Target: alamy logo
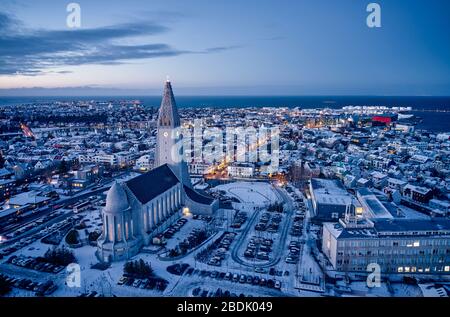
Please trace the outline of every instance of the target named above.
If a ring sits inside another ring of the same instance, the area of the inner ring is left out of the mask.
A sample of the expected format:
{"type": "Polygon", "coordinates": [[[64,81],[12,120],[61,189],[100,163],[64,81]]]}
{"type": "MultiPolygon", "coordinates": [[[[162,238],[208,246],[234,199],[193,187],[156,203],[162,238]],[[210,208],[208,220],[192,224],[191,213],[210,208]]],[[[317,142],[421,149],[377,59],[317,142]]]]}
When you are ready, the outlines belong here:
{"type": "Polygon", "coordinates": [[[369,3],[366,10],[370,13],[367,18],[366,21],[368,27],[371,28],[380,28],[381,26],[381,6],[377,3],[369,3]]]}
{"type": "Polygon", "coordinates": [[[66,8],[66,11],[69,13],[67,17],[66,22],[68,28],[80,28],[81,26],[81,8],[79,4],[77,3],[69,3],[66,8]]]}
{"type": "Polygon", "coordinates": [[[380,287],[381,285],[381,269],[379,264],[375,263],[370,263],[367,267],[367,271],[371,273],[368,274],[367,281],[367,285],[369,288],[380,287]]]}
{"type": "Polygon", "coordinates": [[[66,285],[71,288],[77,287],[77,288],[81,287],[81,272],[80,265],[76,263],[72,263],[67,266],[66,270],[68,274],[66,278],[66,285]]]}
{"type": "Polygon", "coordinates": [[[245,162],[254,163],[258,162],[267,164],[270,172],[277,172],[279,165],[279,141],[280,129],[277,127],[228,127],[224,129],[220,129],[216,127],[204,127],[202,120],[195,119],[191,128],[177,128],[172,130],[170,137],[176,141],[173,145],[171,152],[172,160],[175,162],[186,159],[213,165],[215,164],[237,162],[245,162]],[[183,151],[185,155],[181,156],[183,151]]]}

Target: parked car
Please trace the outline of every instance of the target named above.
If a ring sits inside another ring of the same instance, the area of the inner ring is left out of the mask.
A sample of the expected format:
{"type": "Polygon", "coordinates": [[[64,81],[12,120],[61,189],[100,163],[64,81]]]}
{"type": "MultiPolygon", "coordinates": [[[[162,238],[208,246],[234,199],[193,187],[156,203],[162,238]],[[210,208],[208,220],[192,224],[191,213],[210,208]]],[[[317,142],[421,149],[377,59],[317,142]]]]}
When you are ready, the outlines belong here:
{"type": "Polygon", "coordinates": [[[261,273],[262,274],[267,273],[267,270],[263,268],[259,267],[257,267],[253,270],[257,273],[261,273]]]}
{"type": "Polygon", "coordinates": [[[119,280],[117,284],[120,285],[122,285],[126,282],[127,278],[128,277],[122,276],[119,280]]]}
{"type": "Polygon", "coordinates": [[[142,281],[138,279],[136,280],[135,281],[132,286],[136,288],[139,287],[142,281]]]}

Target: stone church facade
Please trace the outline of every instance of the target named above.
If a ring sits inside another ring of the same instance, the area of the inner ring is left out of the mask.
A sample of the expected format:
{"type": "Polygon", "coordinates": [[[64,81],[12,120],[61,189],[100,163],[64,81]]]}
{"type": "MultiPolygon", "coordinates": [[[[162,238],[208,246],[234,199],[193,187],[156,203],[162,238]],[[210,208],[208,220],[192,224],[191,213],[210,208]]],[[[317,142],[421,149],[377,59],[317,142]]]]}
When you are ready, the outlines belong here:
{"type": "Polygon", "coordinates": [[[97,242],[97,255],[101,261],[108,262],[128,259],[138,253],[142,246],[150,244],[153,238],[163,231],[181,216],[183,208],[188,208],[194,214],[213,214],[218,208],[218,201],[207,195],[196,191],[192,186],[188,172],[187,165],[183,159],[183,149],[179,146],[178,151],[174,151],[177,142],[182,143],[182,136],[180,126],[180,121],[171,85],[168,80],[165,85],[161,106],[159,110],[157,130],[156,161],[156,168],[146,173],[122,183],[115,182],[107,193],[106,205],[103,211],[103,231],[97,242]]]}

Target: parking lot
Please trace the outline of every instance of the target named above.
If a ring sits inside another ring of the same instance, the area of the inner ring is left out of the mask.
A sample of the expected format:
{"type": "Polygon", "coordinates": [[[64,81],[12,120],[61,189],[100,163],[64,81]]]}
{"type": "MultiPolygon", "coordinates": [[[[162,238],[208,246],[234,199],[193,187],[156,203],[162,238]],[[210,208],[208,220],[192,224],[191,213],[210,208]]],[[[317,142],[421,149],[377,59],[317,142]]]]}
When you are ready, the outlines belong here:
{"type": "Polygon", "coordinates": [[[52,294],[58,287],[51,281],[44,282],[40,282],[32,281],[31,279],[23,278],[11,277],[4,274],[0,273],[0,277],[4,278],[6,282],[10,284],[13,287],[18,289],[31,291],[35,293],[36,296],[44,296],[52,294]]]}
{"type": "Polygon", "coordinates": [[[292,225],[290,231],[290,235],[296,237],[298,237],[302,236],[303,225],[304,219],[304,215],[298,214],[293,217],[292,225]]]}
{"type": "Polygon", "coordinates": [[[289,243],[288,250],[288,254],[286,258],[285,257],[285,262],[291,264],[296,264],[298,263],[301,256],[303,250],[303,246],[302,242],[296,241],[292,241],[289,243]]]}
{"type": "Polygon", "coordinates": [[[61,272],[65,267],[63,266],[51,264],[37,258],[22,256],[12,256],[8,259],[7,263],[20,267],[29,269],[42,272],[53,273],[55,274],[61,272]]]}
{"type": "Polygon", "coordinates": [[[237,234],[234,232],[224,232],[221,237],[216,240],[205,249],[196,255],[196,259],[202,262],[212,266],[221,266],[223,261],[227,256],[229,252],[231,244],[232,244],[237,234]]]}
{"type": "Polygon", "coordinates": [[[163,292],[167,287],[168,283],[166,280],[156,277],[151,277],[144,279],[135,278],[126,276],[122,276],[119,280],[117,284],[117,285],[121,285],[126,286],[142,289],[151,290],[155,290],[163,292]]]}
{"type": "MultiPolygon", "coordinates": [[[[82,218],[82,215],[76,215],[59,222],[57,222],[41,230],[26,238],[22,239],[10,246],[4,248],[0,250],[0,259],[5,256],[9,255],[21,249],[42,238],[42,239],[49,238],[48,242],[52,241],[52,234],[56,233],[68,227],[70,228],[74,222],[82,218]]],[[[44,220],[48,221],[54,218],[55,213],[38,220],[26,227],[32,228],[30,230],[35,228],[42,224],[44,220]]],[[[64,214],[64,211],[57,211],[58,215],[64,214]]],[[[45,243],[46,240],[42,241],[45,243]]]]}
{"type": "Polygon", "coordinates": [[[256,275],[239,273],[226,272],[222,272],[215,270],[212,271],[195,269],[191,267],[192,268],[187,269],[185,273],[186,276],[197,276],[205,280],[214,280],[221,281],[238,284],[245,284],[250,285],[256,287],[263,287],[277,290],[281,289],[282,285],[281,281],[271,278],[267,278],[256,275]]]}
{"type": "Polygon", "coordinates": [[[261,231],[266,231],[270,233],[277,233],[279,229],[281,221],[283,216],[282,215],[278,213],[272,214],[268,212],[264,212],[261,216],[258,223],[255,226],[255,230],[258,231],[263,232],[261,231]]]}
{"type": "Polygon", "coordinates": [[[273,239],[269,238],[265,238],[254,236],[249,240],[246,250],[244,252],[244,257],[251,259],[265,260],[269,260],[269,257],[272,251],[273,239]]]}
{"type": "Polygon", "coordinates": [[[247,212],[243,211],[236,211],[236,213],[233,218],[232,223],[230,226],[231,228],[240,229],[247,220],[248,217],[247,212]]]}

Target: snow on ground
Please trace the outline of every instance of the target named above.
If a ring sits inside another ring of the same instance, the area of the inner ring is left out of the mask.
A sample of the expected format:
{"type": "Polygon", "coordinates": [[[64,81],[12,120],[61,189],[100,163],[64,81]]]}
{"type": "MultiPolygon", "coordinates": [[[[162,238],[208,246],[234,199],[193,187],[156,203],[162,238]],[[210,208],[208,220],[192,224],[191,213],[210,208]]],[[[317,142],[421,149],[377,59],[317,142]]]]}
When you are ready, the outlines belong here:
{"type": "Polygon", "coordinates": [[[188,220],[184,226],[176,233],[175,233],[173,237],[167,240],[167,243],[165,247],[166,250],[174,249],[179,243],[186,239],[189,234],[196,228],[201,229],[205,229],[207,226],[205,222],[201,220],[196,220],[189,216],[188,220]]]}
{"type": "MultiPolygon", "coordinates": [[[[65,282],[69,273],[65,270],[57,274],[47,273],[19,267],[11,264],[0,264],[0,271],[5,274],[16,277],[29,278],[34,281],[43,282],[51,280],[59,287],[51,296],[77,296],[94,290],[106,296],[161,296],[162,292],[154,290],[147,290],[139,289],[124,285],[120,286],[117,283],[123,273],[123,266],[125,261],[117,262],[113,263],[110,268],[104,271],[90,268],[99,261],[95,257],[96,247],[88,245],[78,248],[72,249],[80,267],[81,287],[68,287],[65,282]]],[[[170,274],[166,271],[166,267],[174,263],[173,261],[164,262],[156,259],[157,254],[146,254],[142,253],[131,259],[133,260],[142,259],[147,262],[150,262],[156,275],[165,279],[171,282],[175,282],[178,277],[170,274]]],[[[19,255],[36,257],[43,256],[48,249],[54,246],[45,244],[37,240],[28,246],[10,255],[19,255]]],[[[90,231],[100,226],[101,222],[97,209],[86,213],[82,213],[90,231]]],[[[14,288],[8,296],[34,296],[34,292],[14,288]]],[[[63,240],[60,245],[66,245],[63,240]]]]}
{"type": "Polygon", "coordinates": [[[399,207],[402,213],[406,219],[430,219],[430,216],[427,215],[412,209],[408,207],[403,205],[399,205],[398,207],[399,207]]]}
{"type": "Polygon", "coordinates": [[[243,294],[246,296],[250,295],[259,297],[278,296],[284,296],[288,295],[281,291],[265,287],[257,286],[222,280],[218,280],[210,278],[200,279],[195,280],[182,277],[177,289],[177,296],[193,296],[192,291],[196,288],[201,288],[202,290],[206,290],[210,292],[215,292],[219,287],[223,291],[227,290],[238,295],[243,294]]]}
{"type": "MultiPolygon", "coordinates": [[[[233,205],[238,209],[248,212],[248,219],[241,229],[236,230],[229,228],[234,210],[221,210],[216,214],[217,220],[209,224],[202,220],[189,219],[185,226],[168,241],[167,249],[173,248],[180,242],[195,228],[214,227],[221,230],[213,237],[211,241],[220,236],[223,231],[233,231],[237,234],[220,268],[195,261],[194,256],[207,246],[209,242],[182,258],[174,261],[161,261],[156,253],[141,253],[130,260],[142,259],[150,263],[156,275],[167,280],[169,284],[164,292],[137,288],[116,284],[123,273],[123,267],[126,261],[115,262],[105,271],[90,268],[98,262],[95,256],[96,248],[88,245],[73,250],[81,271],[81,286],[71,288],[65,284],[68,273],[64,270],[57,274],[38,272],[12,265],[0,264],[0,271],[11,276],[24,277],[43,282],[51,280],[59,287],[51,296],[76,296],[93,291],[109,296],[192,296],[193,289],[200,287],[213,293],[219,288],[232,293],[256,296],[319,296],[323,294],[296,290],[296,275],[306,275],[321,276],[320,267],[310,254],[310,250],[316,248],[313,242],[316,235],[312,232],[306,233],[306,224],[304,236],[297,238],[289,236],[277,247],[283,249],[278,263],[274,266],[277,271],[282,271],[283,276],[271,276],[267,273],[254,273],[254,267],[239,264],[231,257],[231,249],[238,247],[241,235],[246,233],[238,253],[241,257],[249,239],[254,235],[272,237],[276,247],[283,225],[290,225],[289,215],[285,214],[278,233],[254,232],[253,227],[266,207],[271,203],[283,201],[283,197],[271,184],[259,182],[236,182],[215,187],[242,201],[233,205]],[[179,276],[168,273],[166,267],[175,263],[186,263],[195,269],[243,274],[282,281],[281,291],[265,287],[214,279],[209,277],[201,277],[197,274],[179,276]],[[305,246],[299,265],[285,263],[284,259],[287,253],[287,246],[291,240],[305,239],[309,242],[305,246]]],[[[351,293],[343,293],[342,296],[423,296],[419,287],[399,283],[392,283],[390,289],[383,283],[380,288],[369,289],[364,281],[350,283],[351,293]]],[[[16,255],[41,256],[52,246],[37,241],[15,253],[16,255]]],[[[81,213],[91,231],[102,226],[98,210],[81,213]]],[[[34,292],[14,289],[9,296],[34,296],[34,292]]],[[[408,218],[426,217],[426,216],[402,206],[408,218]]],[[[295,189],[295,193],[300,196],[301,192],[295,189]]],[[[306,220],[308,223],[309,213],[308,209],[306,220]]],[[[308,201],[305,206],[310,207],[308,201]]]]}
{"type": "Polygon", "coordinates": [[[225,191],[229,196],[234,197],[238,199],[243,203],[251,203],[257,206],[263,207],[267,206],[272,203],[277,202],[282,202],[281,198],[277,192],[271,184],[262,182],[237,182],[233,183],[225,184],[214,187],[215,189],[225,191]]]}
{"type": "Polygon", "coordinates": [[[376,287],[368,288],[366,281],[360,281],[356,282],[353,282],[348,285],[347,286],[351,289],[351,293],[341,295],[344,296],[348,295],[351,296],[376,297],[423,297],[422,293],[420,289],[417,285],[409,285],[401,283],[391,283],[390,287],[384,282],[380,284],[380,287],[376,287]]]}

